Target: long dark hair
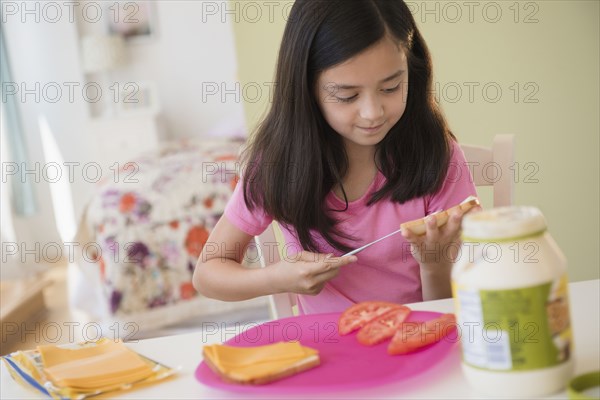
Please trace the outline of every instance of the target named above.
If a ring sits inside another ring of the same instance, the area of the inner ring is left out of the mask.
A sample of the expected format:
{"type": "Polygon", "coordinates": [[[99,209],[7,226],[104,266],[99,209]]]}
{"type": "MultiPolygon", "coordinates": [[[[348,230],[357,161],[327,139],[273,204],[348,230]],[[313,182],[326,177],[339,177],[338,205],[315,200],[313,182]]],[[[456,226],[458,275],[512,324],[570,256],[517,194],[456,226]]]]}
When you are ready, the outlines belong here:
{"type": "Polygon", "coordinates": [[[340,184],[349,166],[341,136],[334,132],[322,116],[315,94],[315,82],[322,71],[339,64],[360,53],[390,34],[406,52],[409,72],[407,105],[402,117],[377,146],[376,166],[386,178],[386,184],[369,199],[369,205],[386,198],[399,203],[437,191],[441,187],[448,168],[453,137],[435,100],[432,90],[432,63],[427,47],[406,4],[400,0],[297,0],[291,10],[281,44],[276,72],[273,102],[267,115],[257,128],[244,154],[244,198],[249,209],[261,208],[279,222],[295,229],[303,249],[319,252],[314,234],[319,234],[333,247],[343,251],[350,248],[339,239],[354,239],[335,228],[337,221],[334,211],[326,209],[326,197],[335,184],[340,184]]]}

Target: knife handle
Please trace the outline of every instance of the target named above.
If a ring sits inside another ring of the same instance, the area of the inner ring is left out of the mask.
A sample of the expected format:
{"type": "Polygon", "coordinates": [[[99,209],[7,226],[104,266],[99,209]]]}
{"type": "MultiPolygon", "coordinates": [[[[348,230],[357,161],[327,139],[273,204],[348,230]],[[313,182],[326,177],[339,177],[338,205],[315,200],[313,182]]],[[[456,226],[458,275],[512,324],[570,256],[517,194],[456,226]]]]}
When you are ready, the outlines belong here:
{"type": "MultiPolygon", "coordinates": [[[[464,213],[476,206],[480,205],[479,199],[473,196],[470,196],[459,204],[448,209],[434,214],[430,214],[430,216],[435,216],[438,228],[446,224],[450,215],[456,210],[460,210],[464,213]]],[[[426,233],[425,217],[404,223],[399,226],[403,230],[408,230],[414,234],[418,235],[422,235],[426,233]]]]}

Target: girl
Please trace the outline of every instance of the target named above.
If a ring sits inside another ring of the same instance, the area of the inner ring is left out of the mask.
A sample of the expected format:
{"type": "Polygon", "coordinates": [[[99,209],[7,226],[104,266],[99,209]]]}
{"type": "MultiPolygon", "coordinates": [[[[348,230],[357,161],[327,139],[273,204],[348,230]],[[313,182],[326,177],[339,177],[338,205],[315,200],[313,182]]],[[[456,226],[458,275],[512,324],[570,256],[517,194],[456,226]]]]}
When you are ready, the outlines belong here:
{"type": "Polygon", "coordinates": [[[271,108],[244,154],[245,170],[222,217],[207,240],[220,251],[203,252],[194,272],[194,286],[205,296],[232,301],[285,292],[298,293],[300,313],[341,311],[357,301],[374,300],[408,303],[450,296],[450,271],[460,235],[461,213],[454,214],[447,225],[438,229],[434,217],[428,217],[426,235],[419,237],[403,232],[363,251],[356,256],[340,257],[344,253],[398,229],[400,224],[458,204],[467,196],[476,194],[464,157],[434,99],[430,54],[406,4],[400,0],[296,0],[284,32],[276,73],[276,87],[271,108]],[[280,262],[263,269],[246,269],[239,264],[251,239],[265,230],[274,219],[283,227],[287,253],[280,262]]]}

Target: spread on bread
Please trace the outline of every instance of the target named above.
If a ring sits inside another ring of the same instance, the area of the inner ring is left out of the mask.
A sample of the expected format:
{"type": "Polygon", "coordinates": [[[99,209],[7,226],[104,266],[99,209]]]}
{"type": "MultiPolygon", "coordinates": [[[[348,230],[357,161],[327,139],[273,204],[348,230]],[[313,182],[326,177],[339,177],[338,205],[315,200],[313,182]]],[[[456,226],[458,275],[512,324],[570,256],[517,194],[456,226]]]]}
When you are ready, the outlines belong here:
{"type": "Polygon", "coordinates": [[[317,366],[320,362],[318,351],[309,347],[303,346],[298,342],[279,342],[274,344],[252,347],[236,347],[218,344],[203,346],[203,357],[208,366],[224,380],[228,382],[244,384],[263,384],[289,376],[317,366]]]}

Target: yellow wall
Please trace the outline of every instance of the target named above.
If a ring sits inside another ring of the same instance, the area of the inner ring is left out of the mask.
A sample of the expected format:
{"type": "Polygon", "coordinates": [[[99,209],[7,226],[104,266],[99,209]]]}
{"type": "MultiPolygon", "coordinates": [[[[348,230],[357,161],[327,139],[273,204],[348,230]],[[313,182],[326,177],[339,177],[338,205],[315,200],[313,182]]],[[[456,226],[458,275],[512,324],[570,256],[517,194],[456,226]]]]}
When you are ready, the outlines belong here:
{"type": "MultiPolygon", "coordinates": [[[[515,171],[506,171],[513,174],[517,171],[516,204],[538,206],[546,216],[551,234],[565,253],[570,265],[570,279],[574,281],[600,278],[599,174],[600,168],[599,83],[599,1],[471,2],[472,6],[464,6],[465,2],[414,1],[408,2],[433,55],[439,97],[453,130],[461,142],[489,145],[494,135],[502,133],[515,133],[517,149],[515,171]]],[[[283,1],[270,16],[266,6],[259,21],[250,12],[234,26],[242,85],[263,87],[263,95],[260,102],[245,102],[247,124],[252,128],[268,104],[268,86],[272,81],[277,52],[290,2],[283,1]]],[[[488,204],[489,193],[483,193],[484,200],[488,204]]]]}
{"type": "MultiPolygon", "coordinates": [[[[270,102],[270,94],[273,83],[278,51],[289,10],[294,1],[267,2],[272,4],[262,7],[256,8],[246,5],[244,1],[230,0],[230,10],[234,10],[239,18],[233,23],[238,59],[238,74],[241,84],[247,127],[251,131],[267,110],[270,102]]],[[[263,2],[251,2],[258,5],[263,2]]]]}

